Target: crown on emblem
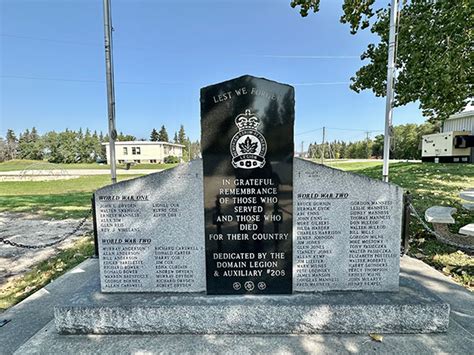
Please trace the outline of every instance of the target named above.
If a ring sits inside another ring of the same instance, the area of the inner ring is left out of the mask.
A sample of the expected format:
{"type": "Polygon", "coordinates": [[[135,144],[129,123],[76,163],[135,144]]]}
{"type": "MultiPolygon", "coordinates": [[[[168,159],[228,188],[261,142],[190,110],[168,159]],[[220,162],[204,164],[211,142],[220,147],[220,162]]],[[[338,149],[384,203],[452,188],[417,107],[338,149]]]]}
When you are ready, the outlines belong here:
{"type": "Polygon", "coordinates": [[[255,129],[259,126],[260,122],[259,118],[255,116],[255,115],[251,113],[250,109],[246,109],[244,114],[241,114],[236,117],[235,122],[235,123],[239,129],[239,130],[246,129],[255,129]]]}

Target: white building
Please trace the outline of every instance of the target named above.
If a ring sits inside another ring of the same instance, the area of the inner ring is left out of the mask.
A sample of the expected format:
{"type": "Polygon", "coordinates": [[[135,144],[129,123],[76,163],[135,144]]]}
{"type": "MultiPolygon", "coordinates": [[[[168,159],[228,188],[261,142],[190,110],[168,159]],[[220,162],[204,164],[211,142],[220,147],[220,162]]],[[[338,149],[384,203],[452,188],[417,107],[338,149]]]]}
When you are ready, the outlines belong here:
{"type": "Polygon", "coordinates": [[[453,115],[446,119],[443,125],[443,132],[459,131],[463,131],[474,134],[474,109],[471,105],[470,109],[453,115]]]}
{"type": "MultiPolygon", "coordinates": [[[[137,141],[115,141],[116,163],[120,164],[127,163],[163,163],[165,158],[169,156],[175,156],[181,160],[183,157],[183,153],[184,145],[165,142],[137,141]]],[[[110,163],[110,150],[109,143],[103,143],[106,148],[107,163],[110,163]]]]}

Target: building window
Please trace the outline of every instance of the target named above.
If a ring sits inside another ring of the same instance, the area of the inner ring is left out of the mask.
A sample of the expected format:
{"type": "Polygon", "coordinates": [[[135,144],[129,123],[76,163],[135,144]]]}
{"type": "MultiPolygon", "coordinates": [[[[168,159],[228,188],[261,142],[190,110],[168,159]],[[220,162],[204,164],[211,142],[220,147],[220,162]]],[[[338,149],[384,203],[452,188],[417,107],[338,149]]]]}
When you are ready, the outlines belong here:
{"type": "Polygon", "coordinates": [[[141,148],[139,147],[132,147],[132,155],[140,155],[141,153],[141,148]]]}
{"type": "Polygon", "coordinates": [[[149,163],[157,163],[157,160],[153,159],[149,161],[151,162],[149,163]]]}
{"type": "Polygon", "coordinates": [[[135,154],[140,155],[141,153],[141,148],[140,147],[136,147],[136,151],[137,153],[135,154]]]}
{"type": "Polygon", "coordinates": [[[135,163],[141,163],[141,161],[139,160],[134,160],[135,163]]]}
{"type": "Polygon", "coordinates": [[[128,155],[128,148],[127,147],[123,147],[123,155],[128,155]]]}
{"type": "Polygon", "coordinates": [[[120,164],[124,163],[124,160],[118,160],[119,165],[120,164]]]}

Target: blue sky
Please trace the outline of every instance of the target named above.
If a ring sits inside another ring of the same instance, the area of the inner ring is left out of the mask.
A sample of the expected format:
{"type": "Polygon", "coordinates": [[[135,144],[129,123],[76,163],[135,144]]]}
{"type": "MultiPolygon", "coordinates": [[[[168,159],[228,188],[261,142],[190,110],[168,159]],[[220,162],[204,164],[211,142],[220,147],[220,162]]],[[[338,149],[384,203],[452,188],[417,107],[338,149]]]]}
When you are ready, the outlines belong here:
{"type": "MultiPolygon", "coordinates": [[[[358,94],[348,88],[349,79],[361,65],[360,54],[374,38],[369,31],[363,31],[356,36],[350,35],[348,26],[339,23],[342,0],[323,0],[319,14],[301,18],[297,11],[289,6],[290,0],[149,0],[145,1],[112,0],[113,16],[117,130],[147,139],[152,128],[165,124],[171,136],[182,123],[191,139],[199,138],[199,88],[245,74],[260,76],[296,86],[296,147],[322,138],[319,128],[326,125],[328,138],[356,140],[365,137],[363,130],[383,130],[385,101],[368,91],[358,94]]],[[[34,125],[40,131],[86,128],[106,132],[107,126],[102,0],[1,0],[1,118],[0,135],[4,135],[8,127],[18,132],[34,125]]],[[[416,103],[394,110],[394,124],[425,121],[416,103]]]]}

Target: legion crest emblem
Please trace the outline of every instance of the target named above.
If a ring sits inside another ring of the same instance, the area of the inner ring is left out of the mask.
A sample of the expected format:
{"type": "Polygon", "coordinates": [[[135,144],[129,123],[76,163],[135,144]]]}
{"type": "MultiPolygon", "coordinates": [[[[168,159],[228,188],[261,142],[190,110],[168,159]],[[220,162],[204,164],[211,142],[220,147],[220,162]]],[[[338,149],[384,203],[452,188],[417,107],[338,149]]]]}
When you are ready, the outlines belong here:
{"type": "Polygon", "coordinates": [[[248,109],[242,114],[238,115],[235,120],[235,123],[239,130],[232,138],[230,145],[230,150],[232,157],[232,165],[236,168],[248,169],[261,168],[266,164],[265,157],[267,146],[265,138],[257,129],[260,124],[260,119],[248,109]]]}

